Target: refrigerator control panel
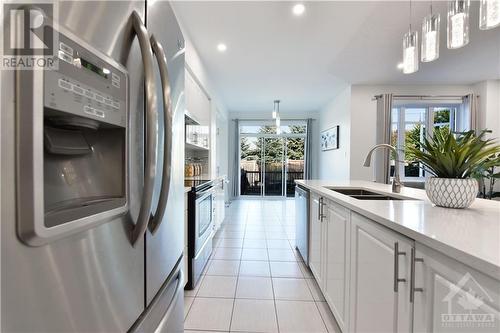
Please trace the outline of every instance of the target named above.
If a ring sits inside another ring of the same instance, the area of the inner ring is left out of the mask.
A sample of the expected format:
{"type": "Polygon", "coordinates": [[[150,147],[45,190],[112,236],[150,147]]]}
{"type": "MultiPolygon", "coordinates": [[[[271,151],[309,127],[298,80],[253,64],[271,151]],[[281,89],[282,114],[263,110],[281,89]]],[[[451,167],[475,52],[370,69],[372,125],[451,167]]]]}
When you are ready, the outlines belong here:
{"type": "Polygon", "coordinates": [[[61,33],[59,37],[58,63],[58,70],[45,70],[44,75],[44,107],[55,110],[95,120],[101,122],[126,128],[127,120],[127,93],[128,73],[124,69],[109,63],[97,54],[61,33]]]}

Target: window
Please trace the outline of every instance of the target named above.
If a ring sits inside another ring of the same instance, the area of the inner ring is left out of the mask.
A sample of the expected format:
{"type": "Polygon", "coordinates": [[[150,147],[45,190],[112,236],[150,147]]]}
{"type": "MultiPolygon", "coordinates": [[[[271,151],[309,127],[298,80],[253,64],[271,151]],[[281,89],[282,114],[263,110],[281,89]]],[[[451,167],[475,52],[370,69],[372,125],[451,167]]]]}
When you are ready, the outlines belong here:
{"type": "MultiPolygon", "coordinates": [[[[442,128],[446,128],[456,132],[457,128],[457,119],[460,115],[461,104],[434,104],[427,105],[420,103],[416,104],[402,104],[398,105],[392,109],[391,120],[391,144],[397,147],[401,161],[399,164],[399,171],[403,181],[425,181],[426,173],[421,166],[409,152],[408,147],[418,145],[426,137],[432,136],[433,132],[442,128]]],[[[393,177],[395,164],[394,160],[396,156],[391,156],[391,168],[390,173],[393,177]]]]}

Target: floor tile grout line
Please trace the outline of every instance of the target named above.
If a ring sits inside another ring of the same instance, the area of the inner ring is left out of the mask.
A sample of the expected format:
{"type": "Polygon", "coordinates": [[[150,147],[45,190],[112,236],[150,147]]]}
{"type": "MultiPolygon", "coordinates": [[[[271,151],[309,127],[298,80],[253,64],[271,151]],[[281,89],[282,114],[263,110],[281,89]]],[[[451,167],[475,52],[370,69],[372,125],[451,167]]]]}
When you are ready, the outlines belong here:
{"type": "MultiPolygon", "coordinates": [[[[236,286],[234,291],[232,308],[231,313],[229,325],[229,331],[231,331],[232,326],[236,300],[236,296],[238,288],[239,282],[239,277],[241,266],[241,260],[243,253],[243,249],[240,254],[240,257],[238,270],[238,274],[236,278],[236,286]]],[[[245,224],[244,237],[246,234],[246,221],[245,224]]],[[[244,244],[244,239],[243,242],[244,244]]]]}
{"type": "MultiPolygon", "coordinates": [[[[275,315],[275,317],[277,328],[278,333],[280,332],[280,328],[278,314],[277,310],[276,297],[274,286],[273,278],[271,270],[271,261],[268,262],[269,267],[271,284],[273,296],[273,300],[275,315]]],[[[269,248],[267,248],[268,256],[269,258],[269,248]]],[[[267,238],[266,240],[266,245],[267,243],[267,238]]]]}

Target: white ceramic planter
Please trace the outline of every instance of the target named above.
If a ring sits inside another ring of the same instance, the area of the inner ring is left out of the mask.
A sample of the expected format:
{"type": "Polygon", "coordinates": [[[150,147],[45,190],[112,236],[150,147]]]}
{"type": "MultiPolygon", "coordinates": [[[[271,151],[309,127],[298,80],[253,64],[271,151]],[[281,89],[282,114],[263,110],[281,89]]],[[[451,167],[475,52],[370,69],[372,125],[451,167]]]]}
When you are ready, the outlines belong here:
{"type": "Polygon", "coordinates": [[[466,208],[470,206],[477,196],[479,189],[479,185],[476,179],[469,178],[467,179],[441,178],[429,177],[431,178],[427,178],[425,187],[427,195],[431,201],[438,206],[449,208],[466,208]]]}

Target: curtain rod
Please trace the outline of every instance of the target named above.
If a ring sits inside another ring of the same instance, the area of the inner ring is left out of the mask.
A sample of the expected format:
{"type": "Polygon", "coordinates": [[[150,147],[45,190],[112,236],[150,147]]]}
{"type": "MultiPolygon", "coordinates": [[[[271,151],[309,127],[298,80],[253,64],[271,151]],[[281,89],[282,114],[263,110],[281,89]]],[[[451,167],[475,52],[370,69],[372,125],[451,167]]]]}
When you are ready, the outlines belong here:
{"type": "MultiPolygon", "coordinates": [[[[458,98],[462,99],[468,95],[393,95],[393,98],[408,98],[423,99],[442,98],[458,98]]],[[[375,100],[382,97],[384,95],[382,94],[378,94],[380,95],[375,95],[373,99],[371,100],[375,100]]]]}

